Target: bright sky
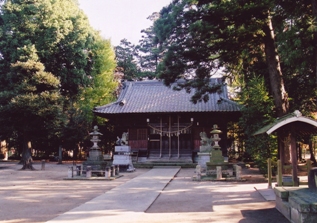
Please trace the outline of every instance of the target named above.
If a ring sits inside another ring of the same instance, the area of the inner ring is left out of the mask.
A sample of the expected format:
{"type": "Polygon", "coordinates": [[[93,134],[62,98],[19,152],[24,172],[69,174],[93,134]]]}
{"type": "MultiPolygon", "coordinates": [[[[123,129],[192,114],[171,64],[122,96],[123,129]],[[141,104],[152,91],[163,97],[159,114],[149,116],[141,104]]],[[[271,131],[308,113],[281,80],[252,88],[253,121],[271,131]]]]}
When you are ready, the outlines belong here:
{"type": "Polygon", "coordinates": [[[120,41],[125,38],[133,44],[138,44],[138,42],[141,38],[141,30],[149,27],[152,25],[151,21],[146,18],[154,12],[159,12],[163,7],[168,5],[173,0],[78,0],[81,9],[82,9],[89,19],[91,26],[100,31],[102,36],[107,39],[110,39],[113,46],[119,45],[120,41]]]}

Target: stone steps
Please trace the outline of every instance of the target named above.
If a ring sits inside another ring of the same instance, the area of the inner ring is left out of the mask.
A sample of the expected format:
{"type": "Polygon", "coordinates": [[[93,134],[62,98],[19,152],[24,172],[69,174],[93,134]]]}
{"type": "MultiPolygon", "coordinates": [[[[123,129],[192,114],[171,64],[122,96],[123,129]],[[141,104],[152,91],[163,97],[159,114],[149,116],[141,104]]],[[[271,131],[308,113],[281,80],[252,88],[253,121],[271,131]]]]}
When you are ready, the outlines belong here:
{"type": "Polygon", "coordinates": [[[164,167],[175,166],[183,168],[195,168],[197,164],[198,163],[190,163],[168,162],[170,163],[165,162],[159,163],[161,162],[143,162],[141,163],[135,163],[133,164],[135,168],[151,168],[159,166],[160,167],[164,167]]]}

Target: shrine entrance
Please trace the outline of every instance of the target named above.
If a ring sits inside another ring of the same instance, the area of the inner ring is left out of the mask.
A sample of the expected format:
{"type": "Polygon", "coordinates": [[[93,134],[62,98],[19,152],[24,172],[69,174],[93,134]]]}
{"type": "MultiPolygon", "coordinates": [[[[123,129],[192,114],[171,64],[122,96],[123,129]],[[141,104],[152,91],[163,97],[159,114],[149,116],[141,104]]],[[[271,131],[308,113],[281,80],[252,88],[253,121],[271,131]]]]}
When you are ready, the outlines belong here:
{"type": "Polygon", "coordinates": [[[191,135],[192,127],[192,122],[181,122],[179,116],[174,117],[170,116],[166,117],[160,117],[158,122],[151,122],[148,119],[149,135],[149,158],[155,159],[160,158],[174,159],[187,158],[191,158],[192,154],[192,133],[191,135]]]}

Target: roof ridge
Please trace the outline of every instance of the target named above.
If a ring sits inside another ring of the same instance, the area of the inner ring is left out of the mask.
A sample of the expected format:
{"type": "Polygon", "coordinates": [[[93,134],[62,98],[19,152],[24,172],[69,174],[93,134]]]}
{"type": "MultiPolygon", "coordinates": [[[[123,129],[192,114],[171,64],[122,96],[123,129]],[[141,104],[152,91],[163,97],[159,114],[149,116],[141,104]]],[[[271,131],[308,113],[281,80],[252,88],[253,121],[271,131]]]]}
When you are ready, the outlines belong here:
{"type": "Polygon", "coordinates": [[[227,98],[225,98],[221,96],[219,96],[221,100],[222,100],[229,103],[236,105],[240,107],[242,107],[242,105],[238,104],[238,103],[227,98]]]}
{"type": "Polygon", "coordinates": [[[118,102],[121,106],[124,105],[129,98],[126,98],[126,95],[130,96],[129,95],[129,94],[132,88],[133,82],[128,82],[128,86],[127,89],[123,94],[121,98],[123,99],[117,101],[117,104],[118,102]]]}
{"type": "Polygon", "coordinates": [[[182,91],[175,91],[170,87],[166,86],[162,81],[157,80],[137,81],[124,82],[124,86],[120,93],[117,101],[113,103],[95,108],[93,112],[98,113],[110,114],[137,113],[150,113],[183,112],[237,112],[241,111],[241,105],[229,99],[227,93],[227,85],[223,82],[221,78],[212,78],[211,84],[221,85],[221,92],[208,93],[210,96],[208,102],[194,104],[189,100],[194,93],[194,89],[189,93],[182,91]],[[223,101],[222,105],[218,104],[223,101]]]}

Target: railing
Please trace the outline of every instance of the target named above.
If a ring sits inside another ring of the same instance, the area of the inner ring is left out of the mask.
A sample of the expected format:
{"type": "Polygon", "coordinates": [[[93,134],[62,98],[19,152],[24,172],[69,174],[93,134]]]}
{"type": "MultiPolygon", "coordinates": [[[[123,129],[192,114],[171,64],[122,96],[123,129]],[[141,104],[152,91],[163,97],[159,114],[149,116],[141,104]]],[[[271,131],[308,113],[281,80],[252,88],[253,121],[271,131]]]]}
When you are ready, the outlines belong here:
{"type": "Polygon", "coordinates": [[[100,173],[103,177],[108,178],[114,177],[119,175],[119,165],[113,165],[109,167],[106,167],[105,170],[93,170],[90,165],[86,167],[86,170],[83,169],[83,165],[81,164],[82,165],[70,166],[68,168],[68,178],[80,177],[84,177],[88,178],[92,177],[92,174],[95,173],[100,173]]]}

